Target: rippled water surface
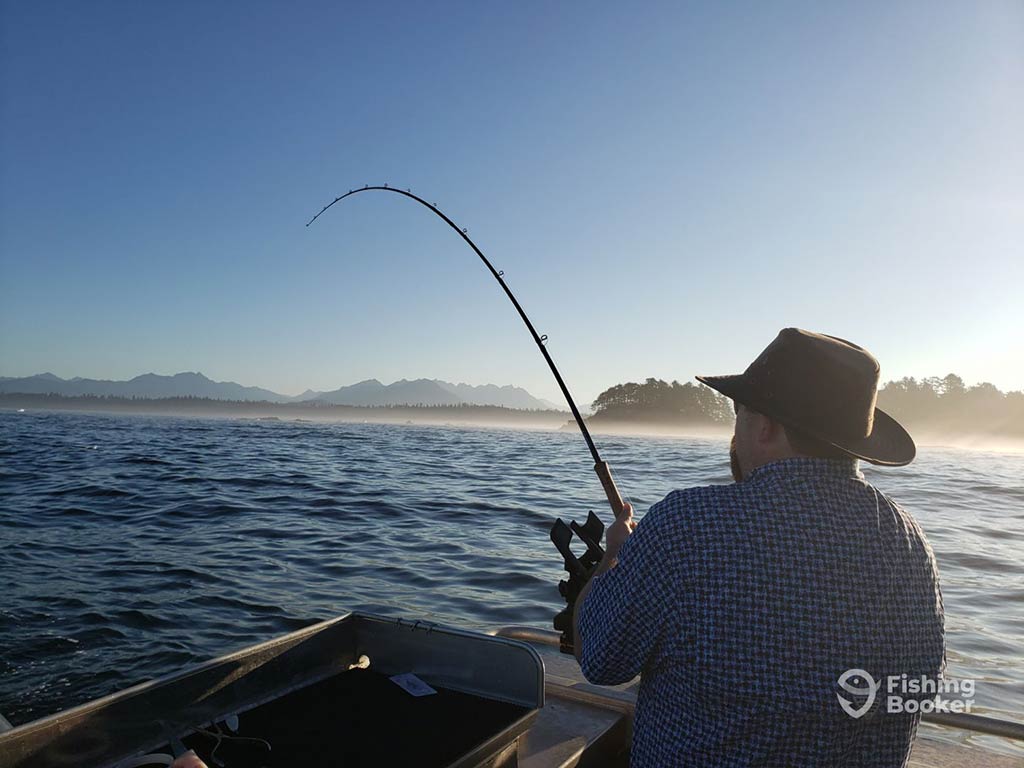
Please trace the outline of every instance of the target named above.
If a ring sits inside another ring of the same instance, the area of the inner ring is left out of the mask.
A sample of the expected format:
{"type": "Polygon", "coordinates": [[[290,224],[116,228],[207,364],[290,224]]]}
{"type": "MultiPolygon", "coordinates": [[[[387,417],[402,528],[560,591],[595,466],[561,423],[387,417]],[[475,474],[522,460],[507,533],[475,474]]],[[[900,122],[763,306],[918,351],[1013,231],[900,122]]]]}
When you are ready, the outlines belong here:
{"type": "MultiPolygon", "coordinates": [[[[0,710],[16,724],[340,613],[355,609],[480,628],[513,623],[547,627],[562,603],[557,591],[561,563],[547,536],[554,516],[584,517],[589,507],[608,517],[586,448],[578,434],[407,426],[181,419],[2,411],[0,417],[0,554],[5,593],[0,606],[0,710]]],[[[943,581],[951,672],[977,679],[978,711],[1024,720],[1024,455],[923,448],[911,467],[886,470],[865,466],[865,474],[917,516],[936,551],[943,581]]],[[[729,480],[725,440],[605,437],[598,441],[637,510],[645,509],[673,488],[729,480]]]]}

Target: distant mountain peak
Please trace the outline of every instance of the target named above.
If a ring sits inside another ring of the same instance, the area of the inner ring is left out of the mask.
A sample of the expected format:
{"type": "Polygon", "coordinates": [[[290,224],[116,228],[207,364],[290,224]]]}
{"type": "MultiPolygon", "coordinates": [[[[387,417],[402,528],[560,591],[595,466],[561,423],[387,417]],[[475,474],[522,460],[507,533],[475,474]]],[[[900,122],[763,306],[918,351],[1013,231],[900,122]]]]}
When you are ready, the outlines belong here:
{"type": "Polygon", "coordinates": [[[233,382],[216,382],[197,372],[184,372],[167,376],[155,374],[150,372],[125,381],[98,380],[78,377],[66,381],[50,374],[0,381],[0,392],[32,394],[54,394],[71,397],[78,396],[126,397],[150,399],[193,397],[228,400],[284,402],[290,399],[269,390],[253,387],[246,387],[233,382]]]}

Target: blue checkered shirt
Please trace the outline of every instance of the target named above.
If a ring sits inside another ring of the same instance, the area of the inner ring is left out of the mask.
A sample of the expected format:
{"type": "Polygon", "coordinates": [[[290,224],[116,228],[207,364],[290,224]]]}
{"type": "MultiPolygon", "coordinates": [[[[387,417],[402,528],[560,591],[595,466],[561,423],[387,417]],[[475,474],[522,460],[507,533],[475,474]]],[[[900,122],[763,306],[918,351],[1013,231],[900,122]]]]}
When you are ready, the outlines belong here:
{"type": "Polygon", "coordinates": [[[741,483],[676,490],[651,508],[620,550],[617,566],[596,578],[579,611],[582,672],[591,683],[612,685],[640,677],[631,756],[632,766],[843,766],[901,766],[906,764],[920,715],[886,713],[884,685],[865,715],[851,718],[837,701],[838,679],[849,669],[863,669],[882,682],[890,675],[938,676],[944,661],[943,610],[934,555],[915,519],[865,480],[855,461],[796,458],[763,465],[741,483]]]}

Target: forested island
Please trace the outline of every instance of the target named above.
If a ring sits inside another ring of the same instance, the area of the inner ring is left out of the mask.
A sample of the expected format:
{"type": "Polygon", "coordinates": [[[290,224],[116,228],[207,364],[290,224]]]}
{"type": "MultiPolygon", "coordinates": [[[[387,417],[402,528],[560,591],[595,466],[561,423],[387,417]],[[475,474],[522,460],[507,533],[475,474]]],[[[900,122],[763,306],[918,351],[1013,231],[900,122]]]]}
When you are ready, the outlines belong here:
{"type": "MultiPolygon", "coordinates": [[[[909,377],[883,384],[878,395],[878,406],[905,425],[913,434],[935,439],[990,437],[1016,440],[1024,439],[1024,391],[1003,392],[988,382],[967,387],[960,376],[950,374],[944,377],[932,377],[919,380],[909,377]]],[[[701,384],[672,382],[649,378],[643,383],[628,382],[616,385],[602,392],[592,403],[593,414],[587,422],[598,430],[636,426],[661,431],[708,431],[731,429],[735,417],[730,399],[701,384]]]]}

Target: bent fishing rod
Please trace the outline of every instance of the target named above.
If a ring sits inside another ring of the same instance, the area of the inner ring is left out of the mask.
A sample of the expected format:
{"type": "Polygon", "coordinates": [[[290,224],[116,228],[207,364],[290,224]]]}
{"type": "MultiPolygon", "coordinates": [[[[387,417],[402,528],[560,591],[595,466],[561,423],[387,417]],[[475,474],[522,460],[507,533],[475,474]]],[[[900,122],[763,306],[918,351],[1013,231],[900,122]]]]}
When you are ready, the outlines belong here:
{"type": "Polygon", "coordinates": [[[503,278],[504,272],[496,269],[469,236],[467,228],[461,228],[436,206],[408,190],[392,187],[385,184],[381,186],[366,185],[362,188],[352,189],[326,205],[306,224],[307,228],[336,203],[359,193],[371,191],[382,191],[401,195],[422,205],[441,219],[458,234],[473,250],[500,285],[522,319],[553,374],[579,428],[594,460],[594,470],[600,479],[609,503],[615,516],[621,515],[624,509],[624,503],[613,479],[609,465],[603,461],[582,417],[563,379],[546,347],[547,336],[538,334],[521,305],[503,278]]]}

